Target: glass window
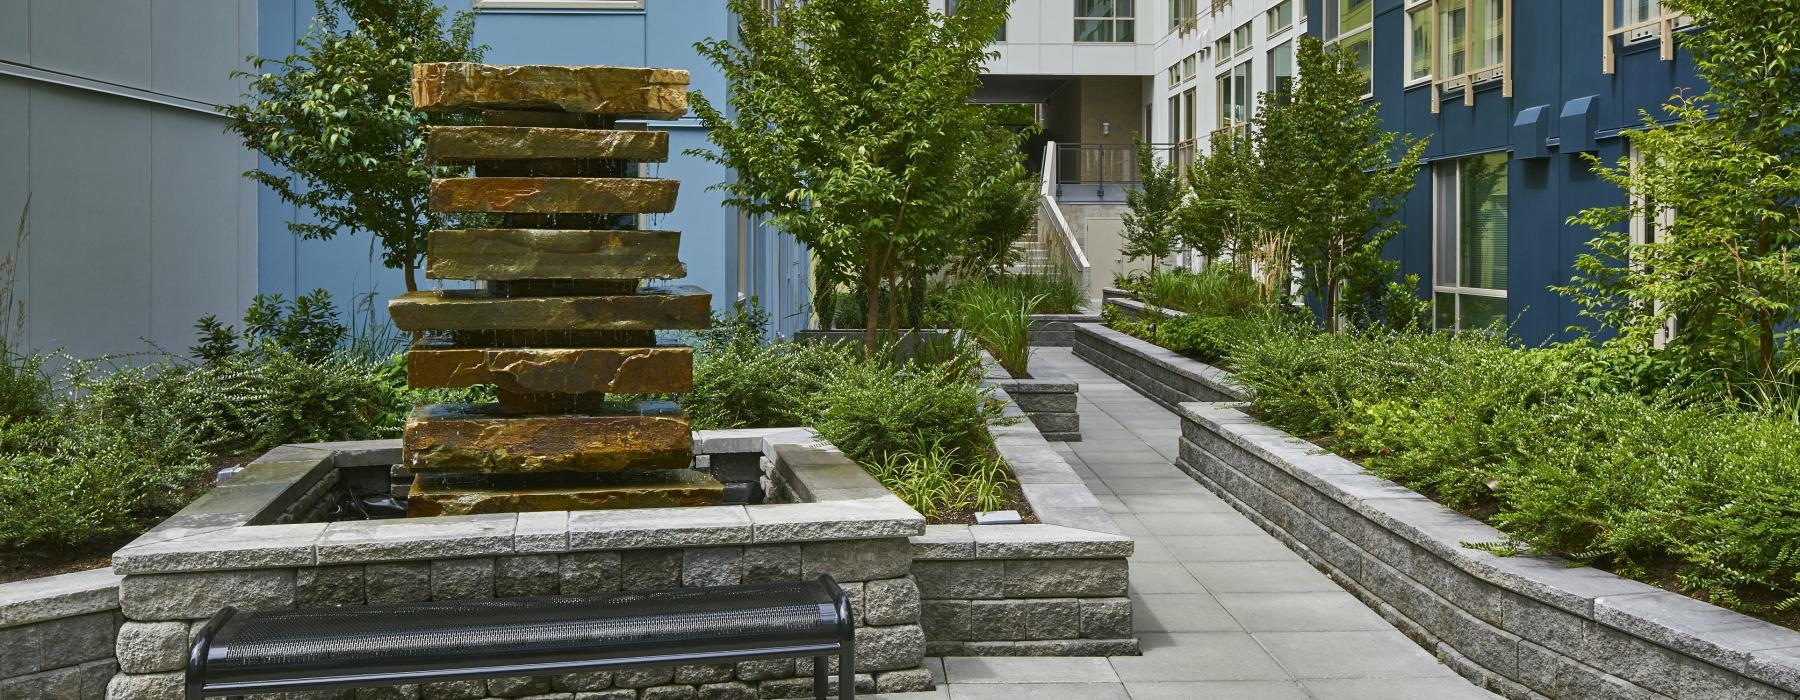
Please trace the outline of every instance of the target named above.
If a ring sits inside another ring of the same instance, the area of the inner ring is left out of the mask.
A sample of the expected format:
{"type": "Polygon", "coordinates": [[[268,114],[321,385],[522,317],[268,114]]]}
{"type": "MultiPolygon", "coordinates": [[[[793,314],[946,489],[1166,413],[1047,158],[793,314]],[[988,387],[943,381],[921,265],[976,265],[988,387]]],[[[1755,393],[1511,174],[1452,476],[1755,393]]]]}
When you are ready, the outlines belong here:
{"type": "Polygon", "coordinates": [[[1295,73],[1293,44],[1291,40],[1278,45],[1268,52],[1268,84],[1277,101],[1285,103],[1292,93],[1295,73]]]}
{"type": "Polygon", "coordinates": [[[1437,3],[1440,31],[1440,65],[1445,74],[1439,78],[1450,78],[1500,65],[1505,60],[1505,33],[1504,0],[1441,0],[1437,3]]]}
{"type": "Polygon", "coordinates": [[[1353,33],[1372,24],[1374,13],[1373,0],[1326,0],[1326,24],[1323,38],[1328,41],[1336,39],[1340,36],[1353,33]]]}
{"type": "Polygon", "coordinates": [[[1168,30],[1173,31],[1192,25],[1197,19],[1198,6],[1199,0],[1168,0],[1169,16],[1168,30]]]}
{"type": "Polygon", "coordinates": [[[1252,31],[1252,22],[1246,22],[1234,30],[1232,36],[1235,52],[1241,53],[1252,48],[1253,44],[1252,31]]]}
{"type": "Polygon", "coordinates": [[[1432,73],[1432,56],[1433,18],[1434,6],[1428,4],[1408,11],[1406,17],[1408,27],[1407,50],[1407,67],[1406,80],[1410,82],[1428,79],[1432,73]]]}
{"type": "Polygon", "coordinates": [[[1174,95],[1169,98],[1168,111],[1168,140],[1172,143],[1178,143],[1182,141],[1182,126],[1185,120],[1180,95],[1174,95]]]}
{"type": "Polygon", "coordinates": [[[1216,64],[1221,64],[1227,62],[1234,54],[1231,35],[1228,34],[1223,36],[1215,42],[1214,55],[1216,64]]]}
{"type": "Polygon", "coordinates": [[[1338,44],[1355,54],[1357,66],[1369,82],[1369,89],[1365,91],[1365,95],[1371,95],[1373,91],[1373,71],[1372,67],[1373,47],[1373,28],[1369,27],[1352,34],[1345,36],[1339,40],[1338,44]]]}
{"type": "Polygon", "coordinates": [[[1184,118],[1182,122],[1182,128],[1181,141],[1188,141],[1193,140],[1198,132],[1198,125],[1199,115],[1197,111],[1197,88],[1189,88],[1182,96],[1184,118]]]}
{"type": "Polygon", "coordinates": [[[1074,23],[1074,36],[1077,43],[1135,42],[1135,13],[1134,0],[1076,0],[1074,23]]]}
{"type": "Polygon", "coordinates": [[[1251,86],[1250,79],[1253,61],[1247,60],[1236,65],[1228,72],[1218,76],[1219,122],[1220,129],[1246,123],[1250,115],[1249,102],[1251,86]]]}
{"type": "Polygon", "coordinates": [[[1294,15],[1294,4],[1296,0],[1283,0],[1266,12],[1266,26],[1265,31],[1266,35],[1273,35],[1289,28],[1293,25],[1294,15]]]}
{"type": "Polygon", "coordinates": [[[1614,7],[1614,25],[1615,29],[1648,22],[1660,19],[1663,13],[1661,0],[1611,0],[1614,7]]]}
{"type": "Polygon", "coordinates": [[[1483,328],[1507,320],[1509,230],[1508,155],[1499,153],[1442,162],[1435,166],[1434,237],[1435,254],[1434,279],[1438,326],[1459,329],[1483,328]]]}

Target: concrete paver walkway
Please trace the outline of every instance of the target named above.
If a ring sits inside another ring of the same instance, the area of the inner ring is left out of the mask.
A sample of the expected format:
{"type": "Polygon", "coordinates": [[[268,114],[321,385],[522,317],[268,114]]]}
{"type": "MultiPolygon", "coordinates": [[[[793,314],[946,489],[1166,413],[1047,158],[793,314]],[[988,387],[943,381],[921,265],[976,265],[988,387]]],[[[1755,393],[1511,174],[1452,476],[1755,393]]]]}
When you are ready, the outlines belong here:
{"type": "Polygon", "coordinates": [[[1180,432],[1176,416],[1061,348],[1034,348],[1033,366],[1059,370],[1079,382],[1083,442],[1053,443],[1137,544],[1130,565],[1134,620],[1145,653],[1139,657],[1087,658],[949,658],[931,661],[941,687],[936,692],[886,697],[962,700],[1167,700],[1184,699],[1261,700],[1459,700],[1497,697],[1466,682],[1306,562],[1173,466],[1180,432]]]}

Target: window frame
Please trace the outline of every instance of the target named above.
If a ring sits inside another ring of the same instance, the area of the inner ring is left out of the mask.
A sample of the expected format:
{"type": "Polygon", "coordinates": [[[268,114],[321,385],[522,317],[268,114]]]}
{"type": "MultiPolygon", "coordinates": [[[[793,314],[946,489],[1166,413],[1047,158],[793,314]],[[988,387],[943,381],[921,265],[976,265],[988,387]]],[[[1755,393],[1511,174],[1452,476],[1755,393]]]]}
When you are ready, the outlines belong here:
{"type": "Polygon", "coordinates": [[[1072,18],[1072,28],[1075,28],[1072,43],[1079,44],[1129,44],[1136,43],[1136,18],[1137,0],[1111,0],[1111,16],[1091,16],[1078,14],[1080,10],[1081,0],[1075,0],[1075,13],[1072,18]],[[1083,40],[1079,28],[1083,22],[1102,22],[1107,22],[1110,30],[1106,40],[1083,40]],[[1120,39],[1119,29],[1121,25],[1131,26],[1131,39],[1120,39]],[[1119,10],[1120,3],[1131,3],[1131,14],[1121,14],[1119,10]]]}
{"type": "Polygon", "coordinates": [[[1287,94],[1291,96],[1293,83],[1297,78],[1298,71],[1295,39],[1291,38],[1270,48],[1266,53],[1266,92],[1275,94],[1277,100],[1283,99],[1282,91],[1278,89],[1277,79],[1281,76],[1276,73],[1278,66],[1276,53],[1286,47],[1288,57],[1287,65],[1288,71],[1286,77],[1290,81],[1287,94]]]}
{"type": "Polygon", "coordinates": [[[1361,97],[1366,100],[1374,96],[1374,53],[1375,0],[1369,0],[1369,22],[1347,28],[1340,26],[1341,19],[1339,7],[1340,0],[1323,0],[1323,20],[1320,34],[1326,46],[1349,44],[1366,34],[1369,45],[1370,57],[1369,81],[1367,88],[1361,97]]]}
{"type": "Polygon", "coordinates": [[[516,9],[543,10],[593,10],[640,11],[645,8],[645,0],[473,0],[472,9],[477,11],[486,10],[512,10],[516,9]]]}
{"type": "Polygon", "coordinates": [[[1675,58],[1675,33],[1693,26],[1693,19],[1684,13],[1670,9],[1665,0],[1658,0],[1658,14],[1653,18],[1626,25],[1620,23],[1621,19],[1615,13],[1613,0],[1601,0],[1603,5],[1603,73],[1609,75],[1616,74],[1618,54],[1626,47],[1642,44],[1654,37],[1658,39],[1661,61],[1672,62],[1675,58]],[[1641,32],[1653,28],[1654,32],[1632,37],[1633,32],[1641,32]],[[1619,44],[1615,48],[1615,37],[1619,44]]]}
{"type": "Polygon", "coordinates": [[[1298,2],[1304,5],[1304,0],[1281,0],[1265,11],[1265,38],[1271,38],[1290,30],[1297,24],[1294,8],[1294,3],[1298,2]],[[1274,23],[1280,10],[1284,8],[1288,10],[1286,23],[1278,26],[1274,23]]]}
{"type": "Polygon", "coordinates": [[[1437,18],[1435,0],[1408,0],[1402,9],[1405,33],[1404,38],[1404,50],[1402,67],[1403,89],[1408,89],[1432,83],[1438,67],[1436,51],[1437,33],[1437,18]],[[1415,76],[1412,72],[1414,59],[1419,49],[1415,42],[1416,32],[1416,24],[1414,15],[1422,11],[1428,13],[1428,24],[1426,28],[1427,44],[1426,50],[1428,66],[1426,74],[1422,76],[1415,76]]]}
{"type": "Polygon", "coordinates": [[[1181,35],[1185,35],[1198,29],[1199,7],[1201,0],[1168,0],[1169,12],[1169,18],[1168,27],[1165,33],[1177,33],[1181,35]]]}
{"type": "MultiPolygon", "coordinates": [[[[1510,179],[1511,153],[1506,151],[1495,151],[1436,161],[1432,166],[1432,226],[1431,289],[1434,305],[1440,303],[1439,296],[1448,295],[1454,304],[1450,312],[1451,325],[1447,329],[1439,324],[1440,309],[1433,309],[1433,329],[1459,331],[1470,330],[1463,325],[1462,300],[1467,296],[1509,300],[1509,290],[1467,286],[1462,278],[1461,222],[1462,218],[1462,164],[1466,161],[1500,156],[1505,159],[1508,179],[1507,240],[1509,251],[1511,240],[1510,179]],[[1443,284],[1446,243],[1450,247],[1449,262],[1456,267],[1455,284],[1443,284]],[[1447,201],[1455,210],[1448,212],[1442,210],[1447,201]],[[1450,231],[1445,230],[1445,221],[1455,222],[1450,231]]],[[[1510,287],[1510,268],[1507,281],[1510,287]]]]}
{"type": "MultiPolygon", "coordinates": [[[[1481,85],[1500,82],[1503,97],[1513,97],[1513,79],[1512,60],[1514,5],[1513,0],[1464,0],[1470,7],[1464,13],[1463,35],[1469,44],[1464,50],[1473,52],[1480,49],[1473,42],[1474,4],[1478,2],[1498,2],[1503,21],[1501,27],[1501,54],[1498,63],[1468,69],[1453,75],[1446,75],[1442,57],[1446,43],[1443,36],[1444,14],[1436,5],[1446,0],[1429,0],[1432,10],[1432,89],[1431,113],[1439,114],[1444,95],[1460,91],[1464,106],[1473,107],[1475,93],[1481,85]]],[[[1609,9],[1611,0],[1603,0],[1609,9]]],[[[1409,12],[1417,7],[1409,7],[1409,12]]]]}
{"type": "MultiPolygon", "coordinates": [[[[1631,217],[1628,223],[1628,234],[1633,247],[1656,242],[1657,233],[1671,229],[1676,219],[1676,210],[1666,205],[1657,206],[1654,218],[1646,216],[1651,204],[1642,191],[1634,188],[1629,193],[1631,217]]],[[[1671,315],[1651,340],[1655,349],[1665,348],[1674,337],[1677,331],[1678,319],[1671,315]]],[[[1644,155],[1639,145],[1632,143],[1628,147],[1628,159],[1630,171],[1635,172],[1644,164],[1644,155]]],[[[1635,255],[1627,263],[1633,271],[1642,271],[1645,267],[1644,261],[1635,255]]],[[[1660,313],[1665,307],[1663,302],[1657,301],[1655,311],[1660,313]]]]}
{"type": "Polygon", "coordinates": [[[1253,82],[1254,72],[1254,57],[1233,64],[1216,74],[1215,85],[1217,126],[1212,133],[1229,132],[1235,133],[1247,129],[1253,117],[1254,103],[1252,99],[1255,90],[1253,82]],[[1242,113],[1240,118],[1232,117],[1233,108],[1242,113]],[[1237,90],[1236,83],[1241,78],[1244,90],[1237,90]]]}

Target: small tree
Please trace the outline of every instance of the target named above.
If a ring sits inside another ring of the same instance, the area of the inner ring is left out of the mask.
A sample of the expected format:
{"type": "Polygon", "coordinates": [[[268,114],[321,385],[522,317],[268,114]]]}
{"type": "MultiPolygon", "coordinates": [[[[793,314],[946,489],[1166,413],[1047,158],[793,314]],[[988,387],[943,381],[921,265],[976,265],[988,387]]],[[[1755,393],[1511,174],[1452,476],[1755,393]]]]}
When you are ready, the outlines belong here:
{"type": "MultiPolygon", "coordinates": [[[[1006,17],[1002,0],[963,0],[954,16],[932,13],[925,0],[825,0],[779,4],[772,12],[756,0],[731,0],[730,9],[741,18],[737,40],[717,39],[697,43],[697,49],[722,70],[729,83],[729,116],[706,95],[695,94],[694,105],[716,149],[692,152],[736,171],[737,180],[718,186],[729,194],[728,204],[762,215],[811,249],[827,280],[853,280],[863,294],[867,315],[866,350],[872,355],[878,346],[883,291],[896,300],[901,281],[947,261],[958,226],[979,204],[978,196],[1010,173],[994,171],[991,160],[970,156],[1012,133],[990,126],[986,109],[969,103],[991,41],[1006,17]]],[[[898,330],[898,305],[890,302],[885,325],[890,332],[898,330]]],[[[1002,144],[1016,154],[1017,140],[1002,144]]]]}
{"type": "Polygon", "coordinates": [[[1126,200],[1127,210],[1122,214],[1124,243],[1120,252],[1129,259],[1148,259],[1150,276],[1155,276],[1159,262],[1175,253],[1181,230],[1176,224],[1176,212],[1182,198],[1181,175],[1173,163],[1158,163],[1149,144],[1137,140],[1136,153],[1140,187],[1128,191],[1126,200]]]}
{"type": "Polygon", "coordinates": [[[1212,262],[1229,259],[1230,264],[1248,267],[1255,237],[1247,211],[1254,205],[1258,193],[1250,191],[1255,164],[1250,140],[1231,132],[1218,132],[1211,138],[1209,151],[1197,154],[1187,172],[1187,193],[1175,216],[1180,244],[1197,252],[1212,262]]]}
{"type": "Polygon", "coordinates": [[[432,172],[423,159],[426,129],[449,118],[413,111],[411,104],[411,67],[419,62],[479,61],[486,48],[473,46],[474,17],[465,11],[446,21],[445,10],[431,0],[315,0],[316,19],[293,55],[280,59],[250,56],[255,73],[234,73],[250,79],[244,103],[221,108],[230,119],[229,128],[276,167],[251,171],[247,176],[273,190],[282,200],[311,212],[316,222],[289,222],[289,229],[304,238],[327,240],[341,233],[369,232],[381,242],[385,266],[404,270],[407,290],[417,290],[416,270],[430,225],[425,204],[432,172]]]}
{"type": "Polygon", "coordinates": [[[1425,142],[1383,130],[1374,104],[1363,101],[1369,80],[1350,51],[1335,47],[1328,50],[1316,38],[1304,37],[1298,53],[1300,79],[1291,96],[1263,93],[1253,128],[1259,162],[1257,184],[1263,204],[1252,209],[1258,228],[1284,236],[1302,274],[1302,289],[1322,305],[1326,330],[1338,330],[1341,300],[1362,303],[1382,297],[1398,266],[1380,257],[1381,247],[1404,227],[1396,217],[1413,183],[1425,142]]]}
{"type": "Polygon", "coordinates": [[[1583,308],[1582,313],[1617,334],[1608,343],[1631,352],[1649,352],[1659,332],[1673,322],[1678,327],[1666,350],[1690,367],[1773,381],[1783,372],[1778,354],[1797,319],[1800,289],[1791,254],[1800,240],[1800,103],[1800,72],[1793,47],[1800,45],[1800,15],[1727,0],[1671,0],[1671,5],[1692,17],[1701,29],[1682,38],[1695,56],[1696,71],[1708,90],[1698,96],[1678,94],[1664,107],[1673,123],[1659,124],[1646,112],[1644,130],[1630,135],[1642,156],[1640,161],[1622,160],[1614,168],[1595,163],[1599,176],[1638,196],[1635,205],[1590,209],[1570,219],[1600,232],[1574,266],[1578,272],[1569,286],[1557,288],[1583,308]],[[1654,241],[1635,243],[1623,227],[1636,215],[1655,223],[1661,212],[1674,211],[1672,224],[1654,231],[1654,241]]]}

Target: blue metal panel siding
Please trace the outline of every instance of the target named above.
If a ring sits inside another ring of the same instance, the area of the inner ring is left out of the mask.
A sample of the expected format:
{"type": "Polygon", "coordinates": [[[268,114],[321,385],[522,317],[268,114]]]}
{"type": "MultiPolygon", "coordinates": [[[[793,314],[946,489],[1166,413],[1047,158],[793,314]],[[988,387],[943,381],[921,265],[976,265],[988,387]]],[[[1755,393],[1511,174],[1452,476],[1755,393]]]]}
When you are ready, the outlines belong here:
{"type": "MultiPolygon", "coordinates": [[[[733,22],[722,0],[651,0],[643,11],[483,11],[477,15],[476,42],[489,46],[486,61],[501,64],[553,63],[656,66],[689,69],[693,88],[721,100],[725,90],[725,78],[692,49],[701,38],[728,36],[733,22]]],[[[736,210],[722,205],[723,194],[709,188],[734,177],[729,171],[683,152],[706,145],[705,131],[692,118],[650,126],[671,132],[671,162],[649,166],[654,173],[683,181],[678,210],[655,221],[655,226],[683,231],[683,257],[689,268],[688,282],[713,290],[716,307],[730,304],[740,290],[736,210]]],[[[318,287],[327,288],[347,307],[353,298],[372,294],[379,301],[403,290],[400,272],[381,267],[378,249],[367,236],[342,236],[330,242],[296,240],[285,224],[301,214],[264,189],[259,198],[259,274],[261,291],[291,296],[318,287]]],[[[308,27],[313,7],[311,0],[259,0],[264,20],[259,32],[260,54],[284,56],[308,27]]],[[[785,280],[754,276],[748,282],[750,295],[764,297],[765,305],[778,317],[795,315],[797,307],[778,306],[778,300],[794,297],[781,291],[785,280]]],[[[790,239],[759,227],[750,234],[766,247],[786,247],[782,255],[804,257],[790,239]]],[[[451,11],[469,11],[471,0],[437,0],[451,11]]],[[[805,265],[791,269],[804,287],[805,265]]]]}
{"type": "MultiPolygon", "coordinates": [[[[1598,157],[1611,164],[1626,154],[1619,130],[1640,126],[1644,110],[1661,118],[1661,105],[1682,86],[1698,87],[1690,54],[1680,49],[1674,62],[1662,62],[1654,40],[1621,50],[1614,76],[1602,73],[1602,20],[1600,3],[1515,0],[1511,20],[1514,97],[1503,97],[1498,84],[1479,86],[1473,108],[1464,105],[1459,95],[1444,99],[1439,114],[1430,113],[1430,86],[1404,88],[1405,21],[1402,0],[1376,0],[1375,96],[1385,128],[1431,139],[1426,158],[1435,160],[1489,152],[1535,150],[1515,142],[1512,126],[1520,111],[1545,105],[1548,115],[1559,115],[1568,100],[1596,96],[1598,157]]],[[[1587,156],[1552,147],[1548,158],[1514,160],[1509,168],[1510,224],[1509,313],[1516,318],[1515,333],[1528,343],[1566,336],[1566,327],[1583,323],[1572,305],[1547,287],[1568,282],[1575,256],[1584,251],[1592,231],[1566,223],[1569,217],[1587,208],[1623,204],[1626,195],[1594,176],[1587,156]]],[[[1419,176],[1402,215],[1406,228],[1385,252],[1402,263],[1404,272],[1421,276],[1421,293],[1429,292],[1432,280],[1432,185],[1428,170],[1419,176]]],[[[1578,141],[1561,119],[1547,117],[1550,140],[1578,141]]],[[[1308,0],[1309,16],[1321,17],[1322,0],[1308,0]]]]}

